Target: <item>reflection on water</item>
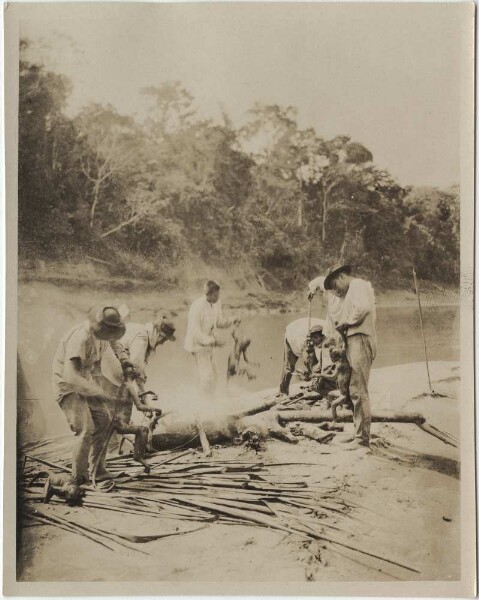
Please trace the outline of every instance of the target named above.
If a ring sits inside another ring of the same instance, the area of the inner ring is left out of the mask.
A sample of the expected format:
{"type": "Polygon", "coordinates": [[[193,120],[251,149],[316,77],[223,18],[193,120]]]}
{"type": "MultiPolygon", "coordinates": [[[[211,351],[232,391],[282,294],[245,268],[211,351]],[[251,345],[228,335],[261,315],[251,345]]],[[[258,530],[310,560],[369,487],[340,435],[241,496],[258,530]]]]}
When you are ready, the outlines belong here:
{"type": "MultiPolygon", "coordinates": [[[[261,363],[261,367],[257,370],[257,378],[250,382],[243,378],[235,378],[234,385],[240,385],[248,390],[254,391],[279,385],[282,362],[284,328],[289,322],[307,314],[289,315],[253,315],[244,317],[244,325],[251,337],[250,359],[261,363]]],[[[408,307],[395,308],[385,307],[377,310],[378,352],[374,367],[380,367],[424,360],[424,349],[420,326],[418,308],[408,307]]],[[[171,398],[176,397],[181,389],[194,383],[193,359],[182,347],[186,325],[186,315],[178,318],[177,342],[173,344],[169,343],[159,348],[157,354],[151,359],[149,381],[150,386],[159,392],[161,397],[165,394],[171,398]]],[[[429,360],[459,360],[459,308],[446,306],[444,307],[427,307],[423,309],[429,360]]],[[[223,386],[225,383],[227,357],[233,341],[227,329],[223,334],[228,343],[218,351],[219,369],[223,386]]],[[[324,317],[324,311],[313,311],[313,316],[324,317]]]]}

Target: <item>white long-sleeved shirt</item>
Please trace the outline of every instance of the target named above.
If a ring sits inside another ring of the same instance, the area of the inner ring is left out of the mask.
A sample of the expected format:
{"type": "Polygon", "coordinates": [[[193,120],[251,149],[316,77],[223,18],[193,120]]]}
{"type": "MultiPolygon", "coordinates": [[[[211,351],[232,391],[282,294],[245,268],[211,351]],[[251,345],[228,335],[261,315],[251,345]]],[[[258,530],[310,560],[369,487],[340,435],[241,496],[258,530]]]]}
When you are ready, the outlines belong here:
{"type": "Polygon", "coordinates": [[[226,328],[233,324],[233,319],[223,318],[221,302],[220,300],[213,304],[209,303],[206,296],[201,296],[192,303],[188,315],[188,321],[187,330],[184,347],[188,352],[194,353],[203,351],[212,348],[215,341],[218,328],[226,328]]]}
{"type": "Polygon", "coordinates": [[[351,336],[359,333],[371,336],[375,342],[376,336],[376,312],[374,292],[370,282],[359,278],[354,278],[351,282],[342,307],[340,322],[345,323],[349,326],[346,335],[351,336]]]}

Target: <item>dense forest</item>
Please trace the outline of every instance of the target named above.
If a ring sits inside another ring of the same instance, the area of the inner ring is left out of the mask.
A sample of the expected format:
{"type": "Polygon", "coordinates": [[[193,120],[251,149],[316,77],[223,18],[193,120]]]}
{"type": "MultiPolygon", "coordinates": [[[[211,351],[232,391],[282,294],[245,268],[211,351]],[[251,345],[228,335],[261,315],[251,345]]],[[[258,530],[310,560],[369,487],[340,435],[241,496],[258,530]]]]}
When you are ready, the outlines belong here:
{"type": "Polygon", "coordinates": [[[90,104],[72,118],[64,112],[72,85],[67,78],[23,57],[20,64],[18,196],[20,264],[34,264],[37,260],[81,262],[86,256],[107,262],[112,275],[176,283],[183,263],[193,257],[216,268],[228,270],[245,265],[265,287],[288,290],[297,287],[338,260],[350,261],[382,286],[399,287],[410,280],[412,264],[420,277],[439,283],[456,284],[459,278],[459,189],[405,188],[391,174],[376,167],[371,151],[346,135],[324,140],[314,129],[299,129],[295,108],[257,104],[250,109],[247,123],[237,129],[225,112],[219,123],[197,117],[194,99],[180,82],[165,82],[139,91],[150,104],[148,117],[141,122],[119,112],[111,105],[90,104]]]}

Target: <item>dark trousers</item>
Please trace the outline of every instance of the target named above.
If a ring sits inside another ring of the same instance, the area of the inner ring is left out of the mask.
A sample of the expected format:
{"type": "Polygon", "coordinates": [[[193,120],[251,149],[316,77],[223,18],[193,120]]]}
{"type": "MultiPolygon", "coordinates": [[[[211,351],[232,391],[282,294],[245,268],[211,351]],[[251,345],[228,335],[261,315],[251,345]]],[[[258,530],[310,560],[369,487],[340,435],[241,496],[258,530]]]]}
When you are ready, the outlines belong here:
{"type": "Polygon", "coordinates": [[[281,382],[280,387],[280,393],[288,395],[289,393],[289,385],[299,357],[295,355],[290,346],[287,340],[285,338],[284,343],[284,350],[283,365],[281,382]]]}

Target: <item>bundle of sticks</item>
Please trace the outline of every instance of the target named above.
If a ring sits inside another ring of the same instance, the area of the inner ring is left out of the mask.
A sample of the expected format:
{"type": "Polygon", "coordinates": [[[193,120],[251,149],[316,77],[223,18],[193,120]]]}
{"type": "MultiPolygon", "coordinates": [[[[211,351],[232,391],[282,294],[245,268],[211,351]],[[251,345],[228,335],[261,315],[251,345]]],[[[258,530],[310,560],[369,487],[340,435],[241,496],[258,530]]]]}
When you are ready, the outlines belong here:
{"type": "MultiPolygon", "coordinates": [[[[215,522],[219,524],[266,527],[303,540],[318,541],[323,548],[398,579],[411,579],[411,573],[421,573],[418,569],[364,544],[361,536],[365,522],[369,533],[373,522],[377,525],[380,521],[377,514],[372,519],[370,510],[353,499],[344,487],[331,480],[326,466],[319,463],[298,463],[291,477],[291,463],[266,463],[236,460],[203,460],[191,450],[184,452],[157,452],[149,457],[151,471],[148,475],[129,457],[121,456],[110,459],[108,468],[117,475],[114,489],[107,494],[97,490],[86,490],[82,505],[92,510],[106,511],[157,518],[196,522],[195,527],[168,533],[152,533],[148,535],[133,535],[95,527],[81,519],[81,508],[73,518],[55,514],[54,506],[44,506],[37,482],[30,483],[37,472],[46,466],[58,472],[69,470],[68,458],[59,456],[53,461],[54,451],[47,446],[28,448],[21,481],[21,494],[25,524],[36,522],[53,526],[81,535],[110,549],[120,546],[141,551],[137,546],[166,536],[190,533],[215,522]]],[[[53,505],[63,503],[62,499],[53,497],[51,501],[53,505]]]]}

